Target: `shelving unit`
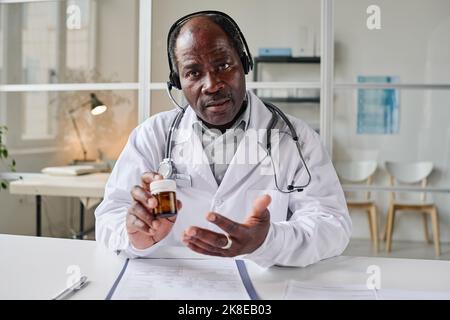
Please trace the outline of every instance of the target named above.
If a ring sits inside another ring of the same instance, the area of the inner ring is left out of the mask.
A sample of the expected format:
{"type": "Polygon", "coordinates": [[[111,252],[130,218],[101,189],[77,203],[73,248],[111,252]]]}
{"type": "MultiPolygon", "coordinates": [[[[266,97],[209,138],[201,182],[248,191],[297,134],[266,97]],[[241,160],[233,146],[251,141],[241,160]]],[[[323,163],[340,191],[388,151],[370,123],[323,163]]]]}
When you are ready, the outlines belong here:
{"type": "MultiPolygon", "coordinates": [[[[320,109],[310,109],[320,105],[320,95],[316,97],[314,96],[298,96],[297,93],[289,95],[289,91],[287,91],[283,96],[260,94],[259,96],[264,100],[274,103],[279,103],[284,104],[286,108],[293,110],[300,112],[307,113],[311,117],[312,112],[314,112],[313,119],[309,118],[307,122],[319,133],[319,127],[320,109]],[[303,111],[287,106],[287,104],[297,104],[301,107],[300,103],[305,105],[303,111]]],[[[316,64],[320,65],[321,59],[320,57],[300,57],[278,56],[266,56],[262,57],[254,57],[253,80],[254,82],[261,81],[260,77],[261,69],[261,64],[316,64]]],[[[320,71],[318,75],[320,77],[320,71]]]]}
{"type": "MultiPolygon", "coordinates": [[[[314,98],[316,97],[306,98],[308,97],[303,98],[291,97],[284,98],[280,97],[271,97],[270,100],[272,102],[292,103],[320,103],[320,97],[314,98]]],[[[267,99],[267,97],[264,98],[267,99]]]]}
{"type": "Polygon", "coordinates": [[[258,81],[258,64],[263,63],[293,63],[302,64],[300,63],[309,64],[313,63],[317,64],[320,64],[320,57],[305,57],[271,56],[267,56],[265,57],[254,57],[254,66],[253,81],[258,81]]]}

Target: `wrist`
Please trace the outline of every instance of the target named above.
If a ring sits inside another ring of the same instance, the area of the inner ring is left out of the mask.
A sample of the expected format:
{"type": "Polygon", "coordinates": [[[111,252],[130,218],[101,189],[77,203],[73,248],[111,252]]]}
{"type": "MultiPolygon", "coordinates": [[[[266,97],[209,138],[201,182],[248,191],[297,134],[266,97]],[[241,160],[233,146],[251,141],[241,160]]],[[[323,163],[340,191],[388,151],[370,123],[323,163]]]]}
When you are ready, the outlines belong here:
{"type": "Polygon", "coordinates": [[[259,238],[252,247],[251,246],[247,253],[252,253],[259,249],[260,248],[265,244],[267,237],[269,233],[270,227],[270,223],[265,227],[264,231],[261,231],[261,235],[264,235],[260,237],[259,238]]]}
{"type": "Polygon", "coordinates": [[[157,243],[156,242],[152,239],[147,239],[147,241],[140,241],[133,236],[135,234],[132,234],[128,233],[128,237],[129,243],[132,248],[136,250],[145,250],[150,248],[157,243]]]}

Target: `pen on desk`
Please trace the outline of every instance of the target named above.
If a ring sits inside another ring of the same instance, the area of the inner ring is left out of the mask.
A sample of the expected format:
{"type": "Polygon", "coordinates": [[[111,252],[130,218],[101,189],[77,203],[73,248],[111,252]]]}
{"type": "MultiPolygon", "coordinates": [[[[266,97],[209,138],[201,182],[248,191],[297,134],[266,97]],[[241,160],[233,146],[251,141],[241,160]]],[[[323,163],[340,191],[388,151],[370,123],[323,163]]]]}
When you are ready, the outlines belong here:
{"type": "Polygon", "coordinates": [[[85,287],[88,283],[87,278],[86,276],[82,276],[79,280],[71,286],[65,289],[60,293],[51,300],[62,300],[75,293],[85,287]]]}

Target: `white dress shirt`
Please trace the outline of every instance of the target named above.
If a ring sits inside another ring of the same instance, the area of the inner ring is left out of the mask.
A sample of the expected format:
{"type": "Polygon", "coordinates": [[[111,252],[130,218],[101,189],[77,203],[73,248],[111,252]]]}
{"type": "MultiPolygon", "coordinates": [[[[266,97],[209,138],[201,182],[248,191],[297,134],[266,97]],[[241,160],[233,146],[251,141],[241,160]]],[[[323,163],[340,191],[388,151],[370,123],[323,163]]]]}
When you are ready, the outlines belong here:
{"type": "Polygon", "coordinates": [[[250,109],[246,104],[244,112],[237,118],[232,126],[223,133],[216,129],[210,129],[199,119],[193,123],[193,130],[198,133],[202,142],[203,149],[209,161],[211,169],[218,185],[220,184],[230,164],[245,133],[250,116],[250,109]]]}

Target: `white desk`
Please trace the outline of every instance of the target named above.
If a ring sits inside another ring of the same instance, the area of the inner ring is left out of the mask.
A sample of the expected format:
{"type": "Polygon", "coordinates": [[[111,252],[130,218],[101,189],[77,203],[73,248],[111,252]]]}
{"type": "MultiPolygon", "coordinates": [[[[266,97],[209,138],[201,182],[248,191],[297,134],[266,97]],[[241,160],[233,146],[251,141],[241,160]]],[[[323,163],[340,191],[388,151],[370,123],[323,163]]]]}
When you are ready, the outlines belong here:
{"type": "MultiPolygon", "coordinates": [[[[6,235],[0,235],[0,273],[1,277],[0,294],[0,299],[50,299],[65,287],[68,276],[67,269],[69,265],[79,265],[82,274],[88,276],[90,281],[89,285],[73,296],[72,299],[104,299],[112,286],[124,263],[123,258],[98,246],[92,241],[86,241],[6,235]]],[[[247,266],[255,288],[262,299],[282,299],[284,291],[284,281],[291,279],[302,281],[312,281],[317,284],[339,285],[346,284],[365,285],[368,277],[367,267],[371,265],[379,265],[381,272],[381,288],[392,288],[418,290],[450,291],[450,261],[379,258],[342,256],[322,261],[317,264],[304,268],[289,268],[275,267],[264,270],[247,261],[247,266]]],[[[183,251],[187,256],[192,255],[189,251],[183,251]]]]}
{"type": "Polygon", "coordinates": [[[105,186],[110,173],[98,173],[76,176],[52,176],[44,174],[39,174],[25,175],[22,180],[11,181],[9,189],[11,194],[15,194],[36,195],[36,235],[41,237],[41,206],[42,196],[56,196],[75,197],[80,198],[80,238],[84,233],[84,209],[83,200],[87,203],[89,199],[96,198],[103,198],[105,186]]]}

